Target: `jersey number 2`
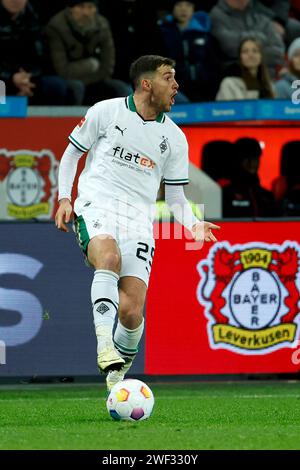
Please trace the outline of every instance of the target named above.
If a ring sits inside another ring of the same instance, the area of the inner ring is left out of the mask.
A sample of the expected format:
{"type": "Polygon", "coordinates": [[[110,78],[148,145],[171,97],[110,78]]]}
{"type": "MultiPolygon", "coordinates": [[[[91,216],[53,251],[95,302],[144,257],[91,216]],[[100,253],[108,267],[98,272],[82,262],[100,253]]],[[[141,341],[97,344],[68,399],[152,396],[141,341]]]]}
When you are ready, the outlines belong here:
{"type": "MultiPolygon", "coordinates": [[[[139,247],[137,249],[136,256],[147,263],[149,263],[150,269],[151,267],[155,249],[154,247],[151,247],[151,251],[149,246],[147,243],[139,242],[138,243],[139,247]],[[149,257],[149,251],[150,253],[150,260],[149,257]]],[[[146,269],[149,273],[148,267],[146,265],[146,269]]]]}

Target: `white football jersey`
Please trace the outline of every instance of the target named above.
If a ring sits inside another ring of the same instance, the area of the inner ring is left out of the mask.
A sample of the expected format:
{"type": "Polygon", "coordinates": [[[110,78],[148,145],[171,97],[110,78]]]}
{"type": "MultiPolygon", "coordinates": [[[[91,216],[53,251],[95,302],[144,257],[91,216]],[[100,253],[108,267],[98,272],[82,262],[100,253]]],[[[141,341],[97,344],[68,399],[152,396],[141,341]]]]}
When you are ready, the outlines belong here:
{"type": "Polygon", "coordinates": [[[118,201],[136,209],[144,218],[146,224],[153,221],[157,194],[161,181],[167,184],[180,185],[188,183],[188,146],[185,135],[173,121],[162,112],[155,120],[145,120],[137,113],[132,94],[128,97],[105,100],[97,103],[89,109],[85,117],[73,131],[69,137],[70,142],[81,151],[88,152],[85,167],[79,178],[78,187],[78,196],[75,202],[74,209],[76,214],[80,215],[83,209],[91,204],[102,209],[111,201],[118,201]]]}

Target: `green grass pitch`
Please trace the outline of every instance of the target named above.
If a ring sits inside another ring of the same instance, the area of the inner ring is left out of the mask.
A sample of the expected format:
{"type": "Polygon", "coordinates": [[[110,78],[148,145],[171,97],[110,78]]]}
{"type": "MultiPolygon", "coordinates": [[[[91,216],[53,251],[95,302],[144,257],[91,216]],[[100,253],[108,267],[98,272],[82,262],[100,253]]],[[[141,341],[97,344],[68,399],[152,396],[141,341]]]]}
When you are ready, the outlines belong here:
{"type": "Polygon", "coordinates": [[[0,449],[74,449],[87,450],[91,449],[114,450],[149,450],[256,449],[300,449],[300,384],[295,382],[276,382],[184,383],[152,384],[148,382],[154,393],[156,402],[153,414],[149,420],[141,422],[116,422],[111,419],[106,410],[105,401],[105,390],[103,384],[97,385],[54,385],[0,386],[0,449]]]}

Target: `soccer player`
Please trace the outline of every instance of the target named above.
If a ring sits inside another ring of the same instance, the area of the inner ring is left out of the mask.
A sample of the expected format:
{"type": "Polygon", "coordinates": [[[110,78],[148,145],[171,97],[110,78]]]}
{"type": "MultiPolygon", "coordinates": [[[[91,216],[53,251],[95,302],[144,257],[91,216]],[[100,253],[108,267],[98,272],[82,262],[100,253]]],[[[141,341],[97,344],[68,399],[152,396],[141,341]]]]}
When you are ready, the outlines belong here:
{"type": "Polygon", "coordinates": [[[97,341],[98,367],[100,372],[107,373],[106,381],[108,389],[121,380],[129,369],[136,354],[144,328],[143,309],[154,254],[153,223],[156,198],[161,179],[165,185],[166,200],[176,219],[190,230],[196,240],[217,241],[211,230],[221,228],[209,222],[201,222],[194,216],[183,191],[183,185],[188,184],[188,145],[184,134],[165,113],[170,111],[179,87],[175,79],[174,61],[160,56],[149,55],[138,58],[131,66],[130,73],[135,92],[128,97],[105,100],[95,104],[69,136],[70,142],[63,155],[59,170],[59,206],[54,220],[59,230],[68,231],[66,224],[72,219],[71,193],[78,161],[84,153],[88,152],[86,163],[78,184],[78,195],[74,205],[74,226],[78,241],[89,263],[95,270],[91,290],[91,296],[97,341]],[[113,338],[113,328],[117,314],[118,321],[113,338]]]}

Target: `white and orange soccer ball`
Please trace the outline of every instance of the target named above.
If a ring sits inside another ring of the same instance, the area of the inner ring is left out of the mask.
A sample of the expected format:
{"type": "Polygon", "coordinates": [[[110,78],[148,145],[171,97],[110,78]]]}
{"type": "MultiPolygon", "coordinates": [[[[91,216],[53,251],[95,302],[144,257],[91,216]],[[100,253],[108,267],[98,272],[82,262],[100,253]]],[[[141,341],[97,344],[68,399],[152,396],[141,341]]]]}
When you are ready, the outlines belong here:
{"type": "Polygon", "coordinates": [[[152,412],[154,404],[154,397],[152,392],[148,385],[141,381],[136,379],[126,379],[120,382],[119,382],[113,386],[107,399],[106,406],[107,404],[107,409],[111,417],[115,420],[140,421],[149,418],[152,412]]]}

